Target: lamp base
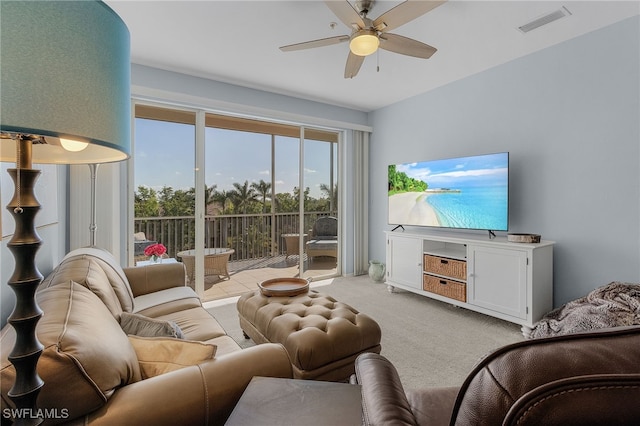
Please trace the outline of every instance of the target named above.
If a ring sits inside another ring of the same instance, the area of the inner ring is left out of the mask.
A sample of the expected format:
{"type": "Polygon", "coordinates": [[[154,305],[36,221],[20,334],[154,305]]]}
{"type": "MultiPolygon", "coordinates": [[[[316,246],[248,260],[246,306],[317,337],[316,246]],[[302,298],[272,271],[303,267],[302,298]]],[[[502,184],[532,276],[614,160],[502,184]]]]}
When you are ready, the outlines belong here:
{"type": "Polygon", "coordinates": [[[7,246],[14,256],[15,262],[14,272],[8,283],[16,295],[15,307],[8,320],[16,331],[16,342],[8,358],[15,368],[16,380],[8,395],[15,404],[19,415],[14,420],[14,425],[39,425],[44,419],[32,416],[37,414],[37,397],[44,383],[37,373],[37,362],[44,349],[36,335],[36,326],[42,315],[35,299],[35,292],[43,277],[36,267],[35,256],[42,242],[35,229],[35,216],[40,209],[40,205],[35,197],[34,186],[40,174],[40,170],[28,169],[8,169],[15,185],[15,192],[12,200],[7,206],[15,221],[15,231],[7,246]]]}

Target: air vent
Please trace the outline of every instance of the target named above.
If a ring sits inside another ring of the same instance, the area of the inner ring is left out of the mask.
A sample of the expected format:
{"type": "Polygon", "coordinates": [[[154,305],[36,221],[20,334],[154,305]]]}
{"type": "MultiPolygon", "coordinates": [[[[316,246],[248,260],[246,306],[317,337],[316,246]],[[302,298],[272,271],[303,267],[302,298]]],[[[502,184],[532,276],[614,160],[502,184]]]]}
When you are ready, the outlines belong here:
{"type": "Polygon", "coordinates": [[[544,15],[530,22],[518,27],[521,32],[526,33],[540,27],[560,19],[567,16],[570,16],[571,14],[567,8],[563,6],[563,7],[557,10],[544,15]]]}

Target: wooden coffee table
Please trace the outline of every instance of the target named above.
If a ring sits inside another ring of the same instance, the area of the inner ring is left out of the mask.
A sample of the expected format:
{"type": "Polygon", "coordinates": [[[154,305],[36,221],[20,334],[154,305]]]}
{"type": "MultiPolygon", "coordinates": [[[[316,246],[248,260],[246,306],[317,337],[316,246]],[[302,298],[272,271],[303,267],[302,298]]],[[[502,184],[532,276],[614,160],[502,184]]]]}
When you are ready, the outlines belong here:
{"type": "Polygon", "coordinates": [[[361,385],[309,380],[254,377],[249,384],[226,423],[229,426],[279,425],[332,426],[348,425],[360,426],[362,422],[361,385]]]}

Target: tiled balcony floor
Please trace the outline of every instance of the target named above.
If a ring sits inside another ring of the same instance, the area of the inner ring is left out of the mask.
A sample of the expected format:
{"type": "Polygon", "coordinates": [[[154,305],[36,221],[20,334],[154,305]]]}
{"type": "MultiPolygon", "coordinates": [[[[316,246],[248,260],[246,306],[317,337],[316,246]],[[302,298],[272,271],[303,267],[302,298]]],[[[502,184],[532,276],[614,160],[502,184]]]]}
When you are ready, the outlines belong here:
{"type": "MultiPolygon", "coordinates": [[[[230,279],[217,279],[217,277],[205,277],[205,289],[203,302],[238,296],[246,292],[256,290],[258,282],[273,278],[292,277],[299,277],[298,256],[291,256],[287,259],[282,255],[276,257],[254,260],[229,262],[230,279]]],[[[336,274],[336,259],[327,257],[316,257],[311,263],[306,259],[305,277],[328,277],[336,274]]]]}

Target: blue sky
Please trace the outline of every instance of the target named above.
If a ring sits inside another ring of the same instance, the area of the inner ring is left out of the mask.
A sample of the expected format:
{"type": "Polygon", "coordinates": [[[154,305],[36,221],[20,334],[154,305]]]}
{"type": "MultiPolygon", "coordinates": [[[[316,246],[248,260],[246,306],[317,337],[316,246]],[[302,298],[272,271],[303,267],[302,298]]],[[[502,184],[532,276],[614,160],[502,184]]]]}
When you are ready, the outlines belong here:
{"type": "Polygon", "coordinates": [[[478,156],[447,159],[401,164],[395,166],[397,171],[405,172],[408,176],[428,183],[430,189],[441,188],[449,188],[453,189],[471,185],[487,185],[506,184],[508,176],[508,153],[499,153],[478,156]]]}
{"type": "MultiPolygon", "coordinates": [[[[195,186],[194,168],[195,148],[195,127],[188,125],[137,119],[136,124],[135,147],[135,187],[142,185],[158,190],[166,185],[178,189],[187,189],[195,186]]],[[[271,182],[271,135],[258,134],[207,128],[205,135],[205,182],[208,186],[217,185],[217,190],[232,190],[234,181],[242,185],[246,179],[249,183],[262,181],[271,182]]],[[[298,139],[277,136],[275,150],[276,192],[292,192],[299,184],[298,171],[299,149],[298,139]]],[[[329,184],[329,149],[332,144],[307,140],[305,144],[305,187],[310,187],[311,197],[320,198],[319,184],[329,184]]]]}

